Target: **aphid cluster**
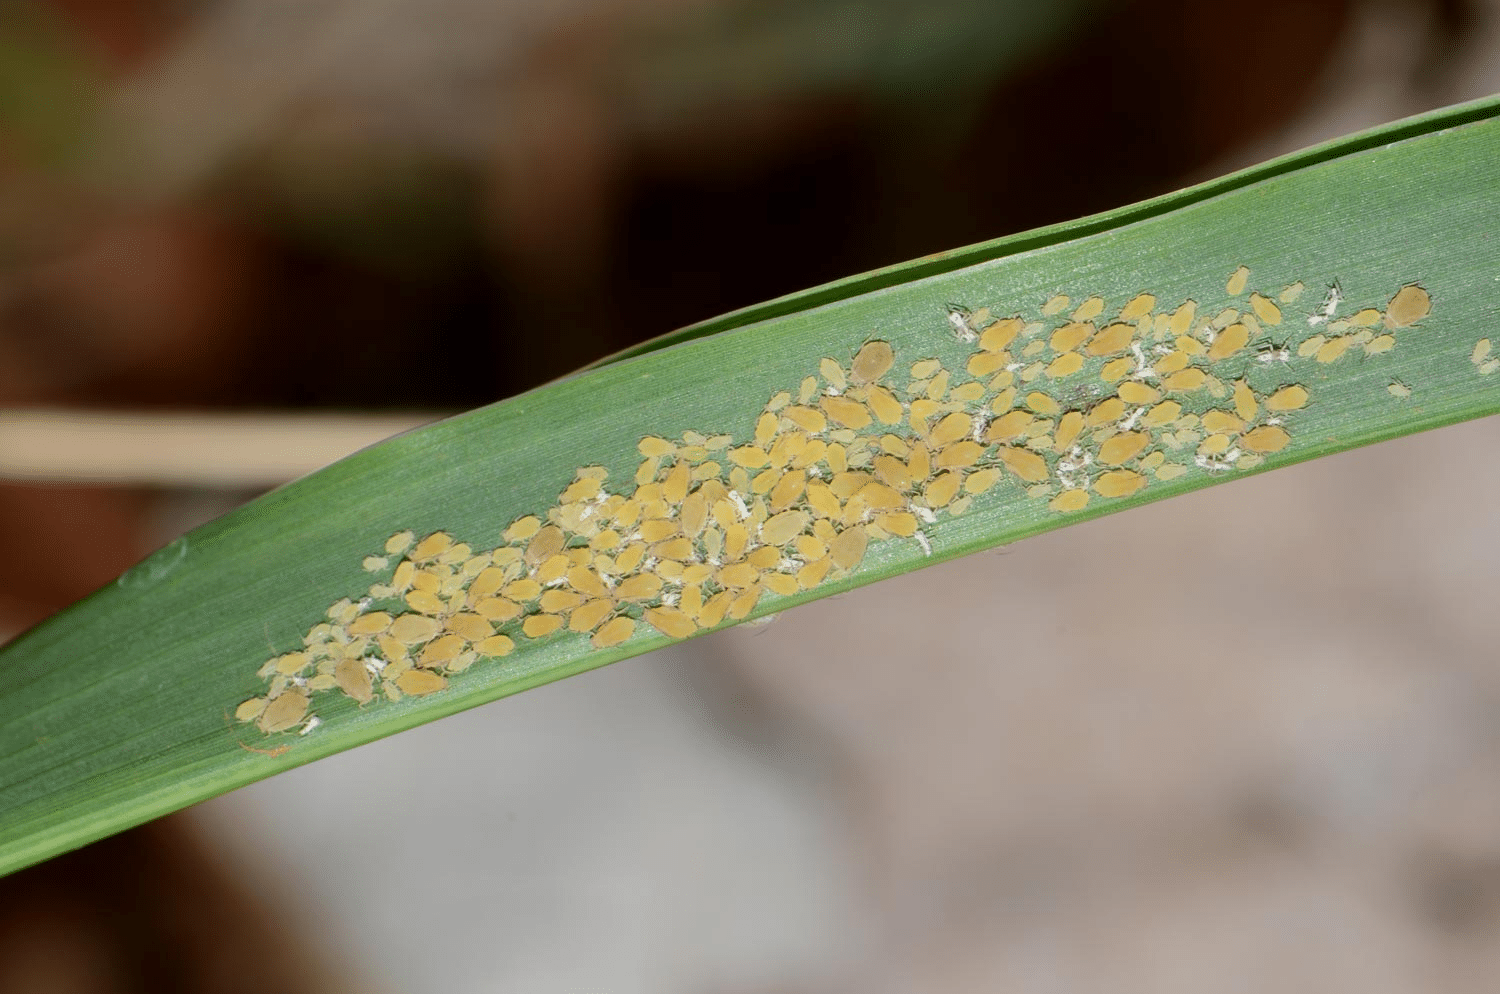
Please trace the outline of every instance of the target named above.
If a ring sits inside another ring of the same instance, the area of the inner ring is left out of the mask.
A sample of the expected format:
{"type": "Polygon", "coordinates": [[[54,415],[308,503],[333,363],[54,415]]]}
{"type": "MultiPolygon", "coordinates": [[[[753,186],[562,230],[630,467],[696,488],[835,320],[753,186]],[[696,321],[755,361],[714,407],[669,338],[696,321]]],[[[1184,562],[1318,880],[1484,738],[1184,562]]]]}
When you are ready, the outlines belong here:
{"type": "Polygon", "coordinates": [[[1054,296],[1040,307],[1040,321],[949,306],[945,319],[958,340],[975,346],[960,370],[931,357],[908,364],[900,377],[892,344],[876,338],[863,343],[847,362],[827,357],[796,388],[773,395],[745,438],[687,432],[679,439],[642,437],[637,468],[627,485],[611,487],[604,467],[583,466],[550,509],[513,520],[493,548],[476,550],[446,534],[395,533],[362,565],[378,579],[359,601],[339,600],[303,638],[303,648],[271,658],[258,672],[269,692],[239,704],[235,716],[267,733],[312,729],[312,695],[336,690],[361,703],[435,693],[480,659],[504,657],[523,639],[586,637],[601,650],[625,643],[644,625],[674,639],[746,617],[766,596],[787,597],[848,575],[862,563],[869,544],[908,538],[930,553],[929,529],[1007,479],[1054,512],[1078,512],[1094,499],[1129,498],[1156,480],[1253,467],[1290,443],[1291,418],[1310,401],[1309,389],[1295,382],[1257,390],[1247,378],[1266,379],[1270,352],[1278,363],[1334,363],[1357,350],[1373,356],[1394,348],[1393,331],[1427,316],[1428,292],[1415,284],[1402,287],[1385,306],[1338,317],[1343,292],[1333,286],[1297,342],[1285,330],[1283,308],[1296,302],[1305,287],[1295,282],[1272,297],[1248,289],[1250,272],[1240,266],[1226,283],[1227,305],[1213,311],[1192,300],[1159,309],[1154,294],[1140,293],[1109,314],[1103,298],[1054,296]]]}

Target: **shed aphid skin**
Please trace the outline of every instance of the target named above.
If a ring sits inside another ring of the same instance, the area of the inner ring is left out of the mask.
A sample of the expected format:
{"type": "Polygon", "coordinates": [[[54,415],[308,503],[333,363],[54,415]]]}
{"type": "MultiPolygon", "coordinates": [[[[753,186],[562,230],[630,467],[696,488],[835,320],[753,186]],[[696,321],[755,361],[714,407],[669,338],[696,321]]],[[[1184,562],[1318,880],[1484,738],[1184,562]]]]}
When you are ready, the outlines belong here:
{"type": "MultiPolygon", "coordinates": [[[[1225,283],[1174,301],[1152,288],[1104,295],[1056,293],[1017,311],[1006,305],[944,309],[944,325],[961,341],[909,355],[877,329],[836,355],[812,359],[800,381],[784,383],[733,432],[644,433],[617,479],[594,459],[577,468],[550,508],[505,508],[487,536],[400,529],[359,561],[371,581],[366,591],[336,600],[291,649],[273,653],[256,671],[265,690],[236,700],[234,717],[268,735],[301,735],[356,708],[439,694],[469,674],[507,666],[530,643],[575,641],[605,652],[642,638],[687,638],[855,574],[886,542],[928,557],[954,518],[1023,500],[1046,514],[1066,515],[1135,499],[1172,480],[1247,471],[1295,451],[1299,424],[1318,399],[1318,386],[1344,364],[1377,362],[1432,313],[1432,296],[1421,283],[1406,283],[1339,316],[1346,299],[1335,281],[1301,335],[1288,332],[1288,312],[1307,284],[1300,279],[1251,287],[1249,267],[1240,266],[1225,283]]],[[[1500,361],[1485,338],[1468,355],[1480,375],[1500,371],[1500,361]]],[[[1389,396],[1408,400],[1410,388],[1391,381],[1389,396]]]]}

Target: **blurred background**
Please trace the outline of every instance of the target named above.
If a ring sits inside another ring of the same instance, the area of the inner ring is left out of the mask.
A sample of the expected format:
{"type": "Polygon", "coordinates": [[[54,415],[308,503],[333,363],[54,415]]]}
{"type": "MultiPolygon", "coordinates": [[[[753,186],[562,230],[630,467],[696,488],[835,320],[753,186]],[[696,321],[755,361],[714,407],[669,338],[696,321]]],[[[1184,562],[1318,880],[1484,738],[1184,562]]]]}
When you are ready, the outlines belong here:
{"type": "MultiPolygon", "coordinates": [[[[1494,991],[1500,984],[1500,675],[1492,626],[1500,547],[1494,424],[1482,421],[1280,471],[947,564],[523,694],[283,775],[0,880],[0,992],[295,991],[783,994],[918,991],[1494,991]]],[[[0,640],[92,591],[159,545],[269,488],[394,431],[511,395],[671,328],[834,278],[1142,199],[1341,134],[1500,89],[1500,0],[1052,0],[51,0],[0,4],[0,539],[12,568],[0,577],[0,640]]]]}

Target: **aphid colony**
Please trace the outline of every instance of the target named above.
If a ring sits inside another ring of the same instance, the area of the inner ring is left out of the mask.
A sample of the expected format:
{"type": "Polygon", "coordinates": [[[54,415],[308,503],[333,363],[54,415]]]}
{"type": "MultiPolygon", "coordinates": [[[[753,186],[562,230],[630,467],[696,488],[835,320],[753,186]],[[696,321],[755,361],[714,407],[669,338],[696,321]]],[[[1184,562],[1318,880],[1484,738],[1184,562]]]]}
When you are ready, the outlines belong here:
{"type": "Polygon", "coordinates": [[[359,601],[339,600],[304,637],[302,649],[271,658],[258,671],[269,692],[240,703],[235,716],[267,733],[312,729],[312,695],[336,690],[360,703],[435,693],[480,659],[504,657],[523,639],[586,636],[597,649],[619,646],[645,627],[677,640],[746,616],[767,596],[787,597],[848,575],[864,560],[868,544],[908,539],[930,553],[928,529],[1007,480],[1060,514],[1136,494],[1155,480],[1249,468],[1289,445],[1294,414],[1310,402],[1309,388],[1295,381],[1261,388],[1283,364],[1332,364],[1358,352],[1372,357],[1395,347],[1393,332],[1427,316],[1431,299],[1420,285],[1403,286],[1385,306],[1339,316],[1343,295],[1335,284],[1295,339],[1284,312],[1305,290],[1299,281],[1271,296],[1249,291],[1249,269],[1240,266],[1225,285],[1229,303],[1215,311],[1190,300],[1161,309],[1152,293],[1137,294],[1110,315],[1102,298],[1053,296],[1040,307],[1040,321],[949,307],[946,321],[958,340],[976,346],[960,369],[926,357],[898,370],[893,345],[875,338],[860,345],[847,363],[828,357],[795,388],[772,396],[746,438],[686,432],[680,439],[642,437],[634,479],[613,487],[603,466],[584,466],[545,514],[521,516],[505,527],[495,548],[477,550],[443,532],[394,534],[362,566],[379,578],[359,601]]]}

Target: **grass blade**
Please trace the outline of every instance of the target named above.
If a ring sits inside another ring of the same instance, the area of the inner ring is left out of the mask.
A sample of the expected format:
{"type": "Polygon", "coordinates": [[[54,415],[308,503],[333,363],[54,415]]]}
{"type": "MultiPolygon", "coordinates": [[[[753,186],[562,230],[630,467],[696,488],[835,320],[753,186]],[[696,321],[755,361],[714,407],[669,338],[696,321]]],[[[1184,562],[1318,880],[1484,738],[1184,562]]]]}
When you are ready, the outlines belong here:
{"type": "MultiPolygon", "coordinates": [[[[1495,328],[1500,220],[1500,102],[1489,99],[1378,129],[1158,200],[810,290],[668,336],[561,382],[374,446],[193,532],[0,651],[0,873],[291,767],[499,697],[658,647],[680,632],[690,586],[750,617],[1069,523],[1350,447],[1496,412],[1499,360],[1484,351],[1495,328]],[[596,649],[589,633],[543,633],[533,618],[579,610],[568,596],[542,601],[543,591],[602,601],[633,630],[623,643],[596,649]],[[395,583],[406,548],[387,553],[388,538],[445,533],[467,548],[428,556],[432,588],[395,583]],[[437,646],[393,637],[373,616],[428,613],[457,640],[437,646]],[[571,547],[594,546],[575,563],[515,522],[551,511],[566,524],[571,547]],[[825,452],[773,453],[773,440],[805,431],[825,452]],[[765,466],[784,457],[802,480],[778,492],[765,466]],[[611,576],[603,595],[569,570],[590,564],[611,576]],[[649,436],[677,447],[643,473],[653,451],[649,436]],[[774,556],[736,549],[737,527],[774,556]],[[281,694],[257,714],[235,710],[269,692],[281,694]],[[684,494],[705,493],[704,508],[686,511],[684,494]],[[365,674],[383,665],[363,706],[365,674]],[[500,585],[479,596],[483,569],[500,585]],[[388,636],[360,642],[362,626],[388,636]],[[610,523],[620,544],[598,537],[610,523]]],[[[441,375],[442,356],[403,375],[441,375]]]]}

